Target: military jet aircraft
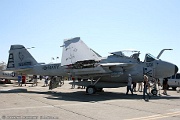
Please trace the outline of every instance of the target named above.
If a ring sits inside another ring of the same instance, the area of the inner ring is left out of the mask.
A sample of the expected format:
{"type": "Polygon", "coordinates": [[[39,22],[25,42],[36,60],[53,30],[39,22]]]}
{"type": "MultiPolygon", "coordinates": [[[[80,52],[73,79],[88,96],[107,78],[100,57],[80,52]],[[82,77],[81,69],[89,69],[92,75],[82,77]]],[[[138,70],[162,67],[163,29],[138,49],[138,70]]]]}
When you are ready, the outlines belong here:
{"type": "Polygon", "coordinates": [[[11,45],[9,53],[9,58],[7,68],[8,70],[19,71],[28,74],[46,75],[63,76],[69,76],[76,79],[80,81],[73,83],[79,85],[86,86],[86,92],[89,94],[94,94],[97,90],[101,90],[104,88],[113,88],[117,87],[126,86],[128,77],[128,74],[131,74],[134,82],[143,82],[143,75],[145,74],[154,78],[163,78],[168,77],[175,74],[178,70],[177,66],[173,64],[159,59],[160,55],[156,58],[150,54],[146,54],[144,62],[139,61],[139,57],[140,51],[134,51],[133,50],[134,54],[130,56],[126,56],[123,51],[111,52],[109,56],[105,57],[101,57],[98,53],[88,47],[79,37],[70,39],[64,40],[64,44],[60,47],[63,47],[62,58],[61,63],[55,64],[39,64],[31,55],[24,46],[20,45],[11,45]]]}
{"type": "Polygon", "coordinates": [[[105,57],[101,57],[101,56],[91,49],[78,37],[70,39],[64,41],[62,58],[61,63],[62,66],[67,66],[67,70],[66,71],[72,76],[78,78],[85,79],[82,81],[80,81],[74,84],[85,86],[87,86],[86,92],[90,94],[92,94],[96,92],[96,90],[100,90],[103,88],[109,88],[125,86],[127,85],[128,74],[131,74],[134,82],[142,82],[143,80],[143,75],[145,74],[151,77],[156,78],[164,78],[173,75],[178,72],[178,68],[177,66],[173,64],[159,59],[159,58],[164,50],[161,51],[157,58],[154,57],[150,54],[149,53],[145,55],[145,59],[144,62],[140,62],[139,56],[140,52],[138,51],[131,51],[134,53],[130,56],[126,56],[123,52],[124,51],[111,52],[109,56],[105,57]],[[89,79],[91,80],[86,80],[89,79]]]}

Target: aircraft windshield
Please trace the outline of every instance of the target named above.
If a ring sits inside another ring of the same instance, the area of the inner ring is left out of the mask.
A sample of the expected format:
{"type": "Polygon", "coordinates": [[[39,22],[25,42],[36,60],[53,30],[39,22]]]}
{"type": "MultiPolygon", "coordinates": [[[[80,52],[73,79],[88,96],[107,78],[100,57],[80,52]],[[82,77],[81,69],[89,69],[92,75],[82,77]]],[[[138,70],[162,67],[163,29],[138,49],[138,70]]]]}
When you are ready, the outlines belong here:
{"type": "Polygon", "coordinates": [[[149,54],[146,54],[145,58],[145,62],[151,62],[157,59],[152,55],[148,53],[149,54]]]}

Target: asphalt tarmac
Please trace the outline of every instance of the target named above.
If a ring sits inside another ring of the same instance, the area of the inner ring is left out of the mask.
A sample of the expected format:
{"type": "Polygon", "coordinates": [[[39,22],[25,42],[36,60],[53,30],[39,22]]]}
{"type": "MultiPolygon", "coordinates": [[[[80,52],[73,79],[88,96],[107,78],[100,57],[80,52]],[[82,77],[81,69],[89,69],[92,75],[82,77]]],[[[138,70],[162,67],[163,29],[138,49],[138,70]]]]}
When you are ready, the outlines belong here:
{"type": "Polygon", "coordinates": [[[173,90],[167,90],[168,95],[152,96],[149,102],[142,99],[142,92],[134,92],[134,95],[125,95],[126,87],[116,88],[108,88],[104,89],[104,92],[97,93],[93,95],[87,95],[84,89],[77,89],[77,85],[75,89],[71,89],[71,85],[68,85],[69,81],[65,81],[65,84],[61,87],[51,90],[48,89],[48,87],[42,87],[44,83],[44,80],[41,81],[39,80],[38,86],[32,87],[30,83],[25,86],[20,87],[16,84],[8,84],[6,85],[0,84],[0,120],[28,120],[48,120],[46,119],[53,120],[145,120],[143,119],[152,120],[180,120],[180,94],[173,90]]]}

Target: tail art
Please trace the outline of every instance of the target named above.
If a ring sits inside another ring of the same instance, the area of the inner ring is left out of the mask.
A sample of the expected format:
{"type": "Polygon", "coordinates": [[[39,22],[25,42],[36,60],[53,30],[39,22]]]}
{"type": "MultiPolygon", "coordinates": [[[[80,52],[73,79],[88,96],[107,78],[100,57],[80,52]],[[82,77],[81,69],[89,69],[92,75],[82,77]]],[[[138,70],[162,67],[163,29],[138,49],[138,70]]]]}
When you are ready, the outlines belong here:
{"type": "Polygon", "coordinates": [[[7,70],[11,70],[24,69],[32,67],[32,66],[37,64],[37,62],[27,50],[23,45],[11,45],[9,53],[9,57],[7,66],[7,70]]]}

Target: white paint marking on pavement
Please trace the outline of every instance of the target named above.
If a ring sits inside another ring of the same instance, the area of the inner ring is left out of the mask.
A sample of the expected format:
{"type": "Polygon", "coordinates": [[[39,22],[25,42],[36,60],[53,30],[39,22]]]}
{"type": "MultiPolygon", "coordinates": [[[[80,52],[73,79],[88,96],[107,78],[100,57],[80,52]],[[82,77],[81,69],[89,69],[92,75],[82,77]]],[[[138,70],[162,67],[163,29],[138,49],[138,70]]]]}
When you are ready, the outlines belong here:
{"type": "Polygon", "coordinates": [[[151,120],[165,118],[175,116],[180,116],[180,111],[178,111],[174,112],[168,113],[156,115],[141,117],[137,118],[127,119],[125,120],[139,120],[146,119],[151,120]]]}

